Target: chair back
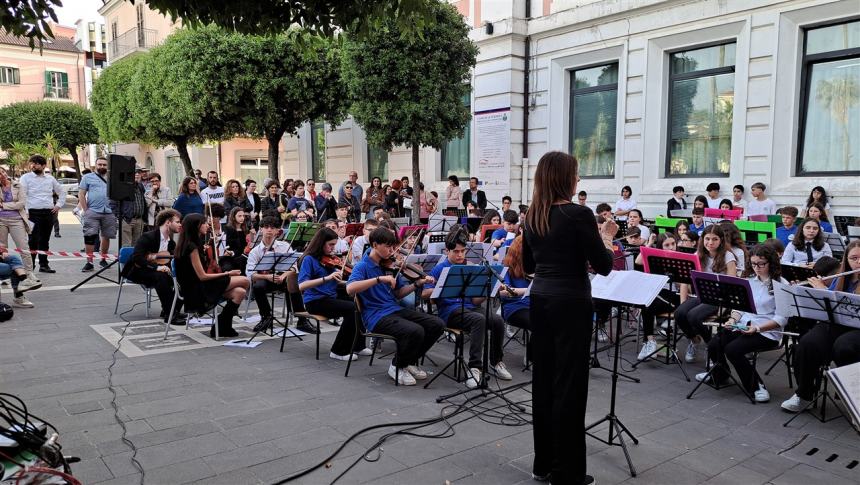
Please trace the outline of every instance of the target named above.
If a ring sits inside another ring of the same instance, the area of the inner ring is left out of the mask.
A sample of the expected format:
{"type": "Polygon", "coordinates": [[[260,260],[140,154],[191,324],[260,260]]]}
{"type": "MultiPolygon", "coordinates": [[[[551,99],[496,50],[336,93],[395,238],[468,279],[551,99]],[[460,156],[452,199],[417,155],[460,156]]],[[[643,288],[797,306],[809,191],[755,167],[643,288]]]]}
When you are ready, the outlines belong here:
{"type": "Polygon", "coordinates": [[[288,271],[285,273],[287,284],[287,289],[290,294],[300,293],[299,292],[298,277],[298,273],[295,271],[288,271]]]}
{"type": "Polygon", "coordinates": [[[134,247],[121,247],[119,254],[119,261],[120,269],[131,260],[134,252],[134,247]]]}

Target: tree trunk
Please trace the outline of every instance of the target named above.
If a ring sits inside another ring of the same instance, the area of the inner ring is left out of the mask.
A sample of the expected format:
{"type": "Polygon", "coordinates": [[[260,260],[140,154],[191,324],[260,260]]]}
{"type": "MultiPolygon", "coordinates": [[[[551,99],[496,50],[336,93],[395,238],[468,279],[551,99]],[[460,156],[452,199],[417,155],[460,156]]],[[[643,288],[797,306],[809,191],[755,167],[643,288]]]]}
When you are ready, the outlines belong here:
{"type": "Polygon", "coordinates": [[[419,155],[419,145],[415,142],[412,147],[412,183],[414,196],[412,203],[412,215],[413,220],[419,220],[421,207],[420,208],[421,194],[420,185],[421,181],[420,178],[419,155]]]}
{"type": "Polygon", "coordinates": [[[180,158],[186,171],[186,175],[190,177],[195,177],[194,170],[192,166],[189,151],[188,153],[187,138],[185,137],[178,137],[173,139],[175,145],[180,156],[180,158]]]}
{"type": "Polygon", "coordinates": [[[80,163],[77,151],[77,147],[73,145],[67,145],[66,147],[69,151],[73,159],[77,179],[80,181],[81,177],[81,172],[80,163]]]}
{"type": "Polygon", "coordinates": [[[268,160],[268,177],[276,181],[279,181],[279,144],[285,132],[282,129],[277,132],[266,136],[268,143],[268,152],[267,156],[268,160]]]}

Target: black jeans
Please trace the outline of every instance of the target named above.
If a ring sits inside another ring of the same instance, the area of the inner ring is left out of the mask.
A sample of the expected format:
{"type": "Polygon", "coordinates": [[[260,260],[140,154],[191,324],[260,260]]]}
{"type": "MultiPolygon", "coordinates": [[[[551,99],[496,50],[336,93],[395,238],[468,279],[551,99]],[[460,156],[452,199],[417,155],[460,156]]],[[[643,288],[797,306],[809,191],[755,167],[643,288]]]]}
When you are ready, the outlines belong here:
{"type": "Polygon", "coordinates": [[[530,320],[533,326],[532,339],[534,344],[533,363],[533,427],[535,458],[532,472],[538,475],[545,475],[551,472],[553,483],[576,484],[582,482],[586,473],[586,451],[585,418],[588,390],[591,329],[593,307],[592,300],[543,295],[531,293],[530,320]]]}
{"type": "Polygon", "coordinates": [[[779,346],[779,342],[766,337],[760,334],[754,334],[746,335],[736,331],[723,330],[710,340],[708,347],[708,356],[712,361],[722,364],[712,374],[717,381],[728,379],[729,371],[727,360],[731,362],[738,376],[738,381],[747,391],[751,393],[757,390],[757,385],[759,380],[755,369],[746,357],[748,353],[765,351],[774,349],[779,346]]]}
{"type": "MultiPolygon", "coordinates": [[[[473,309],[455,309],[448,317],[447,324],[449,328],[465,330],[469,332],[470,340],[468,364],[470,368],[482,369],[483,355],[483,346],[486,327],[485,312],[481,306],[473,309]]],[[[490,316],[490,329],[491,335],[489,365],[493,366],[503,359],[504,321],[491,311],[490,316]]]]}
{"type": "MultiPolygon", "coordinates": [[[[52,235],[53,221],[52,209],[30,209],[28,213],[29,219],[34,225],[33,229],[29,236],[29,246],[30,250],[37,250],[48,251],[50,239],[52,235]]],[[[48,266],[48,256],[40,254],[38,257],[40,267],[48,266]]],[[[35,267],[36,259],[36,255],[31,254],[35,267]]]]}
{"type": "Polygon", "coordinates": [[[305,307],[309,313],[325,316],[331,318],[344,317],[331,348],[331,352],[338,355],[343,356],[363,350],[367,345],[363,338],[355,339],[356,335],[355,314],[355,306],[353,300],[345,300],[333,298],[320,298],[306,303],[305,307]]]}
{"type": "Polygon", "coordinates": [[[666,289],[662,289],[651,305],[643,309],[641,313],[643,325],[643,332],[646,337],[654,335],[654,330],[656,315],[670,312],[679,306],[680,297],[674,292],[666,289]]]}
{"type": "Polygon", "coordinates": [[[702,323],[708,318],[716,314],[719,309],[715,306],[701,303],[699,299],[695,297],[691,297],[683,303],[675,310],[674,317],[678,328],[682,330],[689,340],[698,335],[702,337],[705,342],[709,342],[711,338],[711,330],[702,323]]]}
{"type": "MultiPolygon", "coordinates": [[[[142,268],[136,267],[131,271],[127,277],[128,281],[146,286],[148,288],[154,288],[161,303],[162,309],[162,315],[166,316],[170,311],[173,301],[174,293],[173,280],[169,273],[161,272],[151,268],[142,268]]],[[[177,301],[176,313],[181,309],[183,302],[182,298],[178,298],[177,301]]]]}
{"type": "MultiPolygon", "coordinates": [[[[272,316],[272,310],[270,302],[268,298],[268,294],[275,291],[286,291],[286,281],[280,284],[277,284],[269,280],[262,280],[258,279],[253,282],[252,291],[255,300],[259,309],[261,318],[272,316]]],[[[294,305],[293,307],[294,311],[304,311],[303,305],[295,306],[295,302],[291,297],[291,301],[294,305]]],[[[299,299],[299,305],[302,301],[299,299]]]]}
{"type": "Polygon", "coordinates": [[[433,346],[444,330],[444,322],[436,316],[408,309],[403,309],[381,318],[371,331],[393,336],[397,343],[397,354],[393,362],[398,368],[403,368],[409,365],[417,364],[418,360],[433,346]]]}
{"type": "Polygon", "coordinates": [[[795,348],[794,358],[794,368],[797,381],[796,394],[802,399],[811,400],[818,388],[818,370],[822,366],[830,363],[831,359],[839,366],[847,365],[860,361],[860,330],[849,327],[822,322],[817,324],[802,337],[795,348]]]}

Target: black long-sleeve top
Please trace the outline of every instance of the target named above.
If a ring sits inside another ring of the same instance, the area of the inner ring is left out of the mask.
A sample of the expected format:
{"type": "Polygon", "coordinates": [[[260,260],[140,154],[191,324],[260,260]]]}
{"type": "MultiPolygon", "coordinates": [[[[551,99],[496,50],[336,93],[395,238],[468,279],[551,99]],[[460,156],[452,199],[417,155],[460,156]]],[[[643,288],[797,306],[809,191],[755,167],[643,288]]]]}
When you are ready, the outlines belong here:
{"type": "Polygon", "coordinates": [[[531,292],[542,295],[575,298],[591,298],[591,289],[588,271],[590,266],[597,274],[607,275],[612,269],[613,253],[606,249],[598,232],[595,217],[588,208],[577,204],[553,205],[550,211],[550,227],[547,235],[539,236],[526,226],[524,230],[523,262],[526,273],[535,273],[531,292]]]}

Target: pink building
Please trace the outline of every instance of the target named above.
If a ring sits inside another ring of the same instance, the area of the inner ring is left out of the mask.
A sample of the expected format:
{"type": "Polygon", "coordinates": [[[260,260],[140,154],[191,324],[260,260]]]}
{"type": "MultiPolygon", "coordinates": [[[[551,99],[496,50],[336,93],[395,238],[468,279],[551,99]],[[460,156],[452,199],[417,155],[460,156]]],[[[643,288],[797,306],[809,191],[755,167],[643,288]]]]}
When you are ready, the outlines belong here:
{"type": "Polygon", "coordinates": [[[60,34],[53,40],[42,44],[41,53],[38,47],[31,49],[26,38],[18,38],[2,31],[0,35],[0,106],[22,101],[50,100],[74,102],[82,105],[86,105],[83,79],[84,55],[75,45],[72,39],[60,34]]]}

